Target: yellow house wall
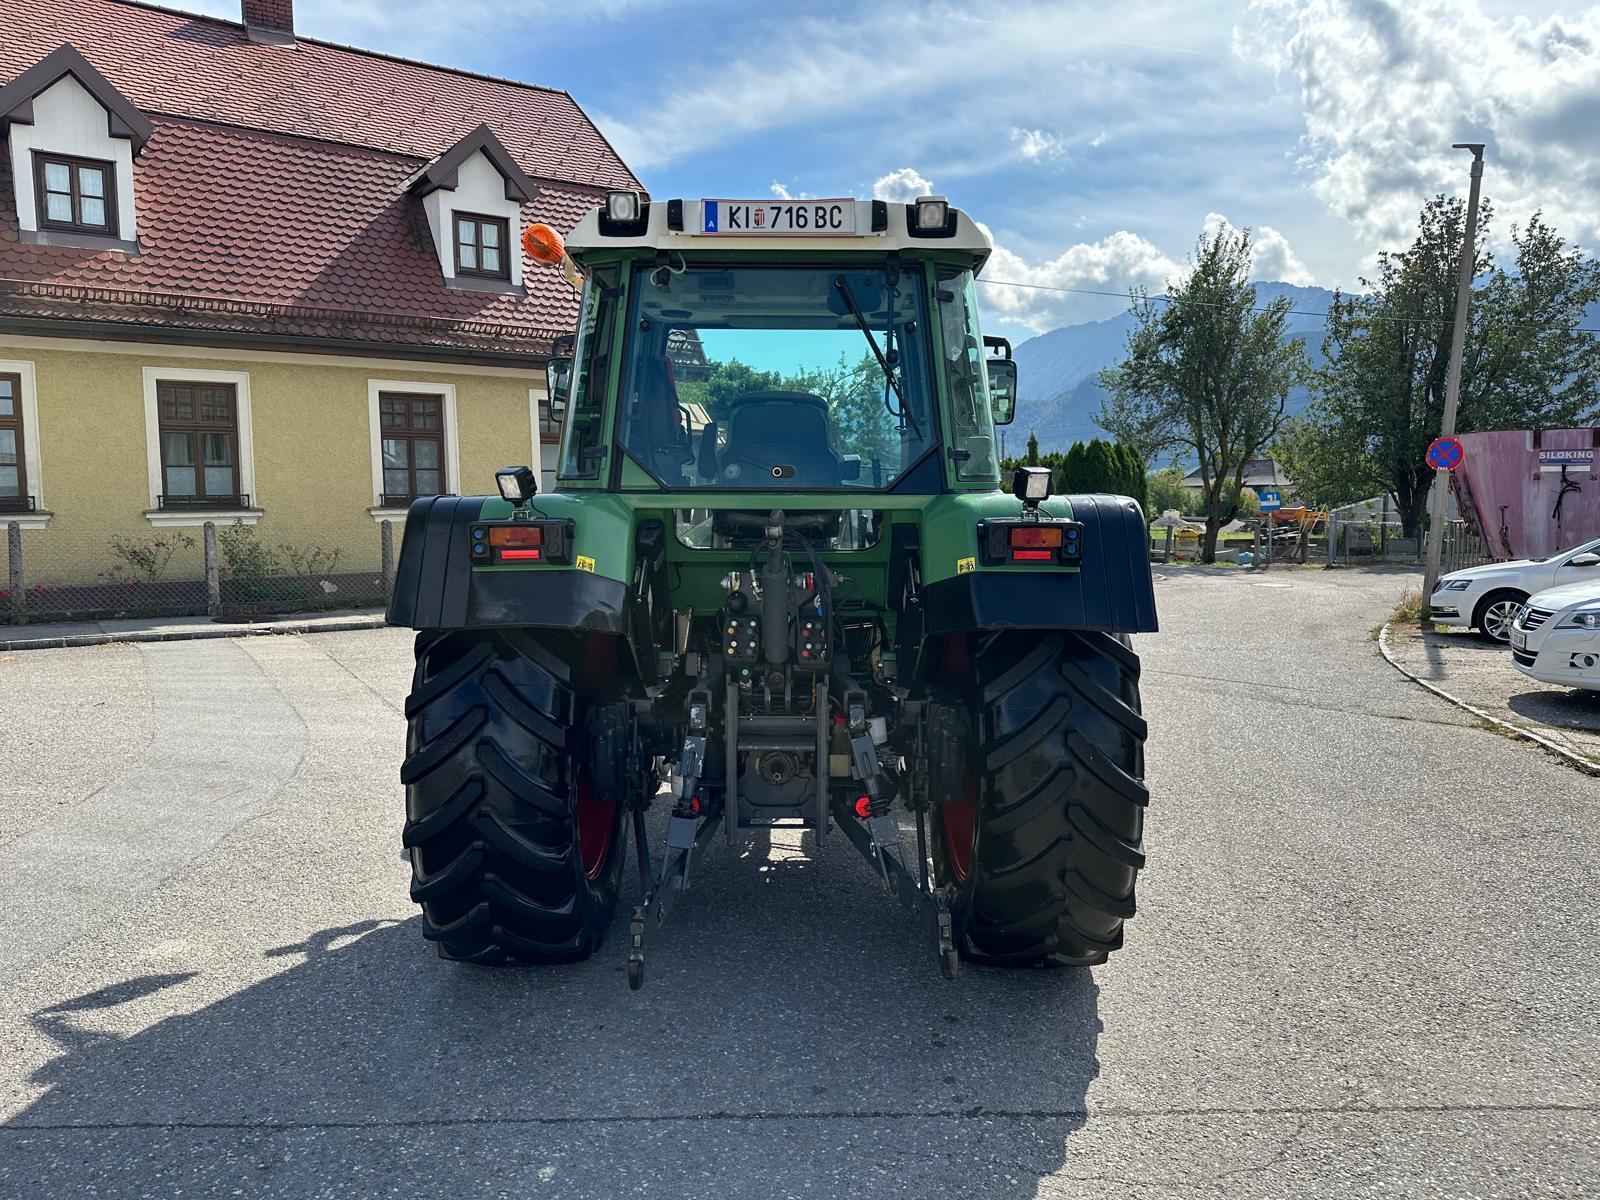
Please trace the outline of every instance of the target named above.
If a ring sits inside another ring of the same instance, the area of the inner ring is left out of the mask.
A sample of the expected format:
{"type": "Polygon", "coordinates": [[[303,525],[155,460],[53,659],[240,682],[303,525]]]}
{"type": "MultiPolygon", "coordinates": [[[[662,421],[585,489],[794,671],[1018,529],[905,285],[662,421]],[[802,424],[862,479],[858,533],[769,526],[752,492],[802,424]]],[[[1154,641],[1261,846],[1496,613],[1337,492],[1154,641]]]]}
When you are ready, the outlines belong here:
{"type": "Polygon", "coordinates": [[[455,387],[459,476],[455,490],[464,495],[493,492],[493,471],[502,465],[537,461],[529,402],[529,388],[544,388],[542,369],[484,372],[451,370],[449,366],[299,355],[152,354],[136,345],[86,349],[34,339],[21,343],[0,338],[0,359],[34,363],[42,490],[45,508],[53,514],[45,529],[23,531],[27,582],[92,582],[118,561],[108,546],[116,534],[141,542],[194,538],[196,545],[175,555],[167,576],[194,578],[203,574],[199,528],[157,528],[143,515],[150,506],[143,370],[151,366],[176,379],[188,370],[244,372],[249,378],[254,470],[253,506],[263,510],[255,534],[265,544],[338,550],[340,572],[378,569],[381,530],[368,510],[373,504],[372,446],[369,413],[369,379],[455,387]]]}

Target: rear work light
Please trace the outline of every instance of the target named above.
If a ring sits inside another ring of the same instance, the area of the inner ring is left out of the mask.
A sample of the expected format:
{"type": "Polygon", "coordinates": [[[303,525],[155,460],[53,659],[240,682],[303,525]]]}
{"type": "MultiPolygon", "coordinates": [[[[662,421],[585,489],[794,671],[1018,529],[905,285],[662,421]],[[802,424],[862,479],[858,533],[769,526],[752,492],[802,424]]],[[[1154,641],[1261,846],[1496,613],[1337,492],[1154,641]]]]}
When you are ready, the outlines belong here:
{"type": "Polygon", "coordinates": [[[572,521],[531,522],[525,521],[473,525],[471,532],[471,556],[474,562],[481,564],[504,562],[541,562],[564,563],[570,561],[569,553],[572,540],[572,521]]]}
{"type": "Polygon", "coordinates": [[[1055,563],[1076,566],[1082,559],[1082,525],[1076,522],[1061,520],[1024,520],[988,520],[980,522],[979,533],[985,563],[989,565],[1012,563],[1055,563]]]}

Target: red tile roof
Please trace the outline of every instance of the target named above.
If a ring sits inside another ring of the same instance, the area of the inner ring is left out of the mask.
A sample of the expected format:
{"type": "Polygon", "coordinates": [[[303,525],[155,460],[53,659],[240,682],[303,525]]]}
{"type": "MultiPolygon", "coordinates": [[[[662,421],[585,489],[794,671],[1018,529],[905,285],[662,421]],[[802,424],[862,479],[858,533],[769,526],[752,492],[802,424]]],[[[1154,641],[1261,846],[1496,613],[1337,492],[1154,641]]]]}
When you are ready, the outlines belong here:
{"type": "Polygon", "coordinates": [[[565,231],[612,186],[639,184],[569,95],[303,40],[289,47],[251,43],[238,25],[110,0],[30,0],[0,12],[0,85],[69,39],[113,85],[152,119],[156,130],[134,162],[140,251],[137,255],[21,243],[6,151],[0,160],[0,314],[87,318],[182,328],[280,331],[290,335],[518,351],[574,324],[576,298],[557,272],[525,263],[526,298],[446,288],[420,201],[406,189],[426,163],[485,122],[540,190],[522,209],[523,224],[541,219],[565,231]]]}
{"type": "Polygon", "coordinates": [[[285,47],[250,42],[242,25],[115,0],[28,0],[6,6],[0,20],[0,81],[8,80],[64,42],[71,42],[125,96],[146,113],[185,116],[431,158],[487,122],[519,164],[532,176],[600,186],[638,187],[638,182],[569,94],[303,39],[285,47]]]}

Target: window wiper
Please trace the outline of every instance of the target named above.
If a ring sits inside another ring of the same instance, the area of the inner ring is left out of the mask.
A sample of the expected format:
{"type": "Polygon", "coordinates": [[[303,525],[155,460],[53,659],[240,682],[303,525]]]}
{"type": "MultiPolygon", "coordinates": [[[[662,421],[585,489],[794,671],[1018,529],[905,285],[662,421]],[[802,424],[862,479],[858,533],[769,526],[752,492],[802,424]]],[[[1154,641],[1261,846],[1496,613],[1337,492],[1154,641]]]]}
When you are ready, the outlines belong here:
{"type": "Polygon", "coordinates": [[[918,441],[924,441],[920,428],[888,361],[878,344],[862,311],[856,301],[844,276],[837,275],[834,283],[855,322],[867,340],[889,386],[894,392],[899,402],[901,414],[908,420],[918,441]]]}

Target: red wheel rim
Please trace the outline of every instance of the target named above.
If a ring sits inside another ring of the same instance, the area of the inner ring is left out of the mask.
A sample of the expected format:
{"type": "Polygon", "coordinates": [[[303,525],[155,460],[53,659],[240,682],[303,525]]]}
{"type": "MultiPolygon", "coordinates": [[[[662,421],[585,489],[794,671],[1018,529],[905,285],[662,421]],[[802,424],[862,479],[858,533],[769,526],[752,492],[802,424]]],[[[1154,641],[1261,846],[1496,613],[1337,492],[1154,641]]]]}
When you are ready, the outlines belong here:
{"type": "Polygon", "coordinates": [[[946,803],[940,811],[941,823],[947,862],[954,880],[964,882],[970,874],[976,838],[976,817],[979,787],[977,773],[970,771],[966,774],[960,803],[946,803]]]}
{"type": "Polygon", "coordinates": [[[579,854],[586,877],[592,881],[599,876],[607,863],[616,828],[617,804],[603,799],[595,794],[588,769],[583,767],[578,773],[576,781],[576,809],[579,854]]]}

